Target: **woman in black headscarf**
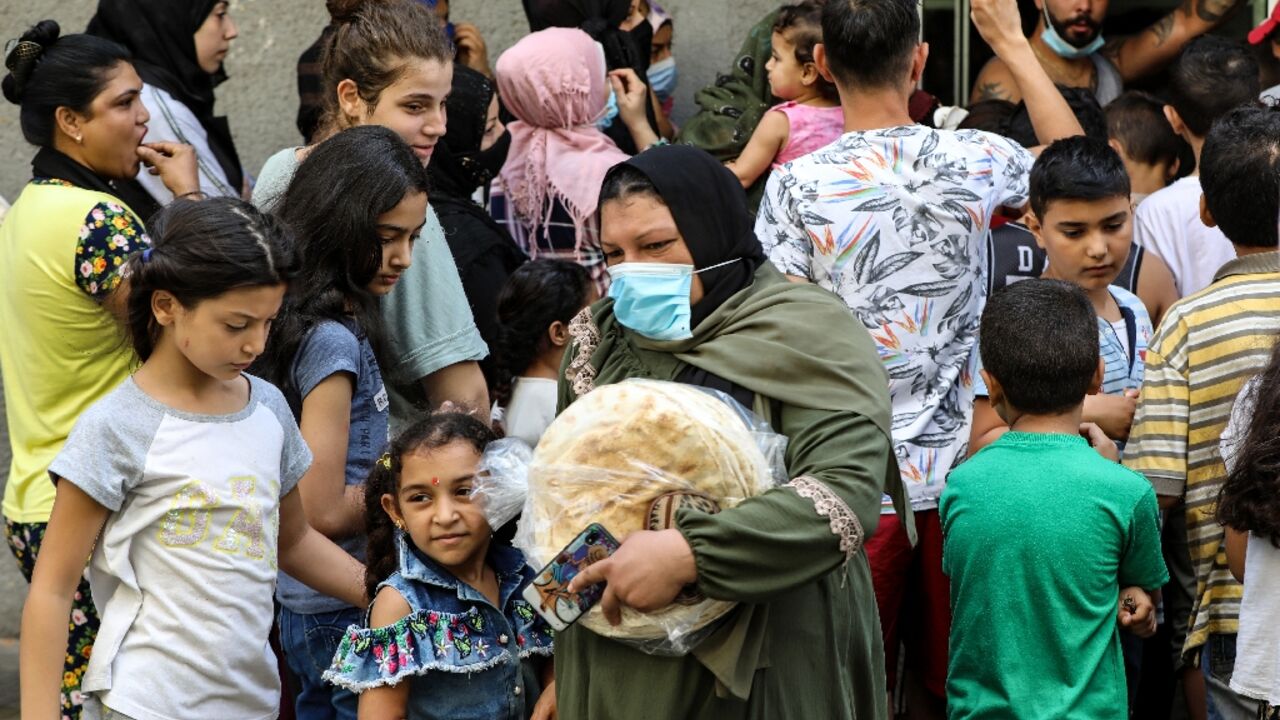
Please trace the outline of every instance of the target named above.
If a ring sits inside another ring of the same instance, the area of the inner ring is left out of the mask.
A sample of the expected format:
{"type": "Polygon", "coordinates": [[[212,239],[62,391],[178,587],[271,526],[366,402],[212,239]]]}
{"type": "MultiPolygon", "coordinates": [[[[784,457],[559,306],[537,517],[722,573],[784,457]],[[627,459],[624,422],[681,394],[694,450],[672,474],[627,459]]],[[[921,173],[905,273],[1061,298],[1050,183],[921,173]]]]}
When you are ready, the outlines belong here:
{"type": "MultiPolygon", "coordinates": [[[[488,346],[494,349],[497,338],[497,298],[512,271],[528,259],[509,235],[473,197],[482,189],[487,196],[489,184],[506,161],[511,138],[498,117],[498,103],[494,86],[485,75],[455,62],[446,133],[437,144],[428,170],[431,182],[430,203],[439,219],[462,282],[478,330],[488,346]]],[[[493,354],[481,362],[481,368],[491,388],[493,380],[493,354]]]]}
{"type": "Polygon", "coordinates": [[[888,380],[867,332],[836,297],[811,285],[790,283],[764,257],[734,176],[709,154],[686,145],[653,148],[613,168],[605,178],[600,199],[601,242],[613,280],[609,297],[592,305],[572,321],[559,389],[561,409],[596,387],[637,377],[725,389],[789,438],[785,461],[788,483],[715,514],[680,508],[672,527],[632,533],[611,557],[590,566],[572,582],[571,591],[606,580],[601,610],[616,623],[620,605],[648,612],[666,607],[690,583],[708,598],[741,603],[711,634],[681,657],[655,656],[577,626],[557,633],[555,666],[559,717],[563,720],[608,717],[623,720],[658,717],[690,720],[876,718],[887,716],[881,636],[863,538],[875,530],[885,490],[903,515],[910,518],[890,439],[888,380]]]}
{"type": "MultiPolygon", "coordinates": [[[[226,118],[214,115],[214,87],[227,79],[222,64],[231,43],[239,33],[229,14],[227,0],[99,0],[97,11],[86,32],[118,42],[132,53],[134,66],[144,82],[142,99],[151,116],[148,141],[175,142],[194,146],[198,157],[200,190],[208,196],[245,196],[244,175],[226,118]]],[[[173,196],[153,175],[141,173],[137,181],[160,205],[169,202],[173,196]]]]}

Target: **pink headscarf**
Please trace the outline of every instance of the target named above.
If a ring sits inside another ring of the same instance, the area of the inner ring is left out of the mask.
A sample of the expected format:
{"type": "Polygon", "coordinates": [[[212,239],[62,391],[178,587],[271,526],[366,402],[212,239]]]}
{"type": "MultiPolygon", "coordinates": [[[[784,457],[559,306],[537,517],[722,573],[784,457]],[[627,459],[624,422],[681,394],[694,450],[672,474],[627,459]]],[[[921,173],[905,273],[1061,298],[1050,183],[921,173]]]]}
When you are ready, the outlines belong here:
{"type": "Polygon", "coordinates": [[[656,35],[663,25],[674,22],[672,16],[653,0],[649,0],[650,11],[647,17],[647,21],[651,26],[653,34],[656,35]]]}
{"type": "Polygon", "coordinates": [[[511,136],[510,153],[499,176],[520,220],[531,228],[535,237],[545,230],[555,200],[559,200],[573,220],[579,244],[584,240],[584,229],[596,210],[601,184],[609,168],[630,158],[593,124],[605,111],[609,91],[603,52],[591,37],[579,29],[549,28],[527,36],[501,55],[495,67],[502,101],[518,120],[508,125],[511,136]]]}

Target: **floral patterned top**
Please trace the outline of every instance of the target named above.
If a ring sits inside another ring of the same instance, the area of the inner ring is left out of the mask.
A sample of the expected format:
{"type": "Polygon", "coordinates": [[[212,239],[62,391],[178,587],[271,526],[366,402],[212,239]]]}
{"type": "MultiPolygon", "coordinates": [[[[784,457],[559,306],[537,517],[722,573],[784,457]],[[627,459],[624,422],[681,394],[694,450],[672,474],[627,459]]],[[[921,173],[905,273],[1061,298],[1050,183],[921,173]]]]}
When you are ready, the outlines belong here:
{"type": "MultiPolygon", "coordinates": [[[[103,201],[96,204],[84,218],[76,248],[74,276],[78,287],[100,303],[118,287],[125,274],[121,270],[127,257],[137,251],[151,247],[151,241],[139,219],[121,204],[103,201]]],[[[58,179],[33,179],[34,184],[73,187],[71,183],[58,179]]]]}
{"type": "Polygon", "coordinates": [[[395,531],[400,569],[378,587],[394,587],[410,606],[411,614],[387,627],[369,627],[351,626],[342,640],[324,680],[356,692],[411,681],[407,717],[412,720],[520,720],[530,713],[541,691],[533,663],[525,661],[536,655],[553,655],[553,631],[519,594],[534,574],[519,549],[493,544],[488,559],[499,580],[501,608],[495,607],[484,596],[418,551],[403,531],[395,531]]]}
{"type": "Polygon", "coordinates": [[[1031,153],[1008,139],[980,131],[944,131],[915,125],[847,133],[833,144],[775,170],[768,182],[757,219],[756,233],[773,263],[786,274],[803,277],[839,295],[870,332],[890,378],[893,441],[902,476],[916,510],[935,509],[948,472],[965,457],[971,423],[978,320],[986,299],[981,263],[991,216],[1002,206],[1019,207],[1027,202],[1031,153]]]}

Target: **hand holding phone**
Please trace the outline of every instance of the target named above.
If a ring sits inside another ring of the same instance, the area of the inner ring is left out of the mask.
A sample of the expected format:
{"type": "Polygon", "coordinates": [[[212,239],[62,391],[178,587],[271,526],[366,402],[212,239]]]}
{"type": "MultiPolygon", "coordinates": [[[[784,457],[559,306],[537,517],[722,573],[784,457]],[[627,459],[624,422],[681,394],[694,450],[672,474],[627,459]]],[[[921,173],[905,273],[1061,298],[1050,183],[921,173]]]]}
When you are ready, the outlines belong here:
{"type": "Polygon", "coordinates": [[[570,584],[569,589],[578,591],[603,581],[605,585],[599,604],[602,617],[613,626],[621,625],[623,609],[628,608],[643,613],[658,611],[672,604],[685,587],[697,581],[696,561],[691,547],[678,529],[672,528],[659,531],[637,531],[630,534],[613,555],[582,570],[570,584]]]}
{"type": "Polygon", "coordinates": [[[563,631],[600,601],[604,588],[604,583],[592,585],[576,593],[568,591],[568,584],[585,568],[612,555],[621,545],[601,524],[591,523],[543,568],[523,591],[523,596],[555,631],[563,631]]]}

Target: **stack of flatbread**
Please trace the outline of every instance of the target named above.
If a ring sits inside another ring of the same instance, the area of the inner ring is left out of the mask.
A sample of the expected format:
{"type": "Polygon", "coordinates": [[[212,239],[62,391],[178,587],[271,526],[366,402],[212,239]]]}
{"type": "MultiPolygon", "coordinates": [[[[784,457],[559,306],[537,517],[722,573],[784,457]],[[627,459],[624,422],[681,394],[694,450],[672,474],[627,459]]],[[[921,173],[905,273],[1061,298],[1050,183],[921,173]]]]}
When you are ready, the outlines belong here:
{"type": "MultiPolygon", "coordinates": [[[[666,526],[673,520],[675,507],[686,505],[705,511],[729,508],[771,486],[771,469],[741,417],[723,401],[697,388],[670,382],[631,380],[600,387],[576,401],[552,423],[537,446],[529,476],[529,495],[520,524],[526,552],[538,563],[556,556],[589,522],[600,522],[621,542],[634,531],[666,526]]],[[[622,624],[611,627],[596,606],[580,620],[589,630],[615,639],[648,642],[674,641],[707,625],[731,610],[734,604],[693,595],[656,612],[642,613],[624,607],[622,624]]]]}

